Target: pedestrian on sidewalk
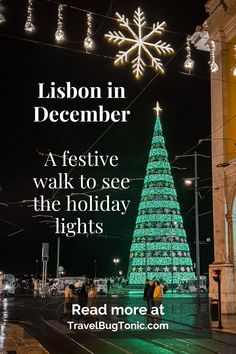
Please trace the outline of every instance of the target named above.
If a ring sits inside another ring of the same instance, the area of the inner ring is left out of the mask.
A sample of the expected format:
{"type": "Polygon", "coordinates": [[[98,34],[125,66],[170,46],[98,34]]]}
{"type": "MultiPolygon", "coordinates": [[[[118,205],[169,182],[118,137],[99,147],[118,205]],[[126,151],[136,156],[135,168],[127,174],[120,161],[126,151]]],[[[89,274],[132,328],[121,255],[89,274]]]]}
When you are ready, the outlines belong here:
{"type": "Polygon", "coordinates": [[[155,287],[155,285],[154,281],[149,281],[147,278],[146,283],[144,289],[143,299],[146,301],[147,305],[147,314],[150,314],[151,312],[152,307],[154,306],[153,295],[155,287]]]}
{"type": "Polygon", "coordinates": [[[150,287],[149,280],[150,279],[146,279],[145,288],[144,286],[143,300],[146,301],[147,305],[147,313],[150,313],[150,307],[148,299],[148,292],[150,287]]]}
{"type": "Polygon", "coordinates": [[[107,280],[107,291],[109,292],[111,284],[111,282],[109,278],[107,280]]]}
{"type": "Polygon", "coordinates": [[[156,307],[160,308],[159,307],[161,304],[163,297],[163,293],[160,282],[158,281],[156,281],[155,284],[155,286],[153,294],[153,299],[155,307],[156,307]]]}
{"type": "Polygon", "coordinates": [[[90,286],[89,290],[88,291],[88,307],[94,306],[94,302],[96,301],[94,301],[97,295],[97,291],[96,287],[94,283],[93,282],[90,286]]]}
{"type": "MultiPolygon", "coordinates": [[[[88,294],[87,292],[85,283],[84,282],[80,288],[79,287],[78,294],[78,303],[80,306],[81,311],[83,309],[81,308],[87,307],[88,301],[88,294]]],[[[79,315],[81,316],[77,316],[77,318],[78,320],[83,318],[83,319],[85,318],[84,315],[79,315]]]]}
{"type": "Polygon", "coordinates": [[[74,285],[72,284],[70,284],[66,289],[64,293],[64,310],[62,315],[60,319],[61,320],[62,320],[66,317],[70,317],[68,318],[72,319],[72,307],[74,295],[74,285]]]}

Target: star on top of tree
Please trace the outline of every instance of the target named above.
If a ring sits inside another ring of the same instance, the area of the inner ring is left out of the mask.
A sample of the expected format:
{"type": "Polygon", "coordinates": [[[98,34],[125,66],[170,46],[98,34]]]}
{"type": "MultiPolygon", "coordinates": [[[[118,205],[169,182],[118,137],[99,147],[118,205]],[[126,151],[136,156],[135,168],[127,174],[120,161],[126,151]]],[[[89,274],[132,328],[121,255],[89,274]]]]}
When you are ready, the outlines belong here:
{"type": "Polygon", "coordinates": [[[156,115],[159,116],[160,116],[160,111],[161,113],[162,109],[160,106],[158,101],[157,100],[156,105],[153,109],[156,111],[156,115]]]}
{"type": "Polygon", "coordinates": [[[151,67],[160,73],[164,74],[164,65],[159,57],[166,54],[172,54],[174,51],[171,45],[161,40],[153,41],[153,37],[157,35],[161,35],[166,24],[164,21],[160,23],[154,23],[151,30],[145,34],[143,33],[146,23],[144,12],[139,7],[134,13],[133,21],[134,26],[130,25],[129,20],[125,15],[120,15],[117,11],[116,13],[117,21],[121,27],[126,28],[127,36],[120,31],[109,31],[105,36],[108,40],[119,46],[126,45],[125,50],[119,50],[116,55],[115,64],[123,64],[124,62],[128,62],[130,57],[134,57],[131,61],[132,65],[132,70],[135,77],[137,79],[141,78],[144,74],[146,63],[144,60],[144,54],[149,60],[151,67]],[[135,29],[132,28],[135,26],[135,29]]]}

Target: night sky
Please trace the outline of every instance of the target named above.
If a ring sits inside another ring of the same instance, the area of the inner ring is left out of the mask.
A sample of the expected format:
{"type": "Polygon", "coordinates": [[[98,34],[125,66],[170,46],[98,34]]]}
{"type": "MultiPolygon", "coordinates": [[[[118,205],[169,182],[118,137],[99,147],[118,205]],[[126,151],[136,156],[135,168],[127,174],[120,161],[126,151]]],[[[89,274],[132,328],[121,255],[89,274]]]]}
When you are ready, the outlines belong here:
{"type": "MultiPolygon", "coordinates": [[[[158,99],[163,110],[161,120],[170,161],[193,147],[199,140],[210,135],[210,86],[208,62],[208,53],[192,50],[196,66],[192,75],[184,74],[183,63],[186,57],[185,44],[186,35],[194,32],[195,28],[207,18],[204,7],[205,1],[172,0],[126,1],[109,0],[97,1],[74,0],[63,2],[113,18],[116,11],[126,15],[131,19],[134,11],[139,6],[145,11],[148,27],[156,21],[167,21],[167,31],[163,36],[163,40],[171,43],[176,55],[163,58],[163,62],[167,64],[165,75],[156,75],[153,69],[147,67],[143,78],[137,82],[132,75],[130,65],[114,66],[111,57],[115,56],[118,47],[106,42],[102,35],[118,28],[114,20],[94,15],[94,26],[96,48],[92,55],[84,53],[83,40],[86,35],[86,13],[66,8],[64,14],[65,30],[68,41],[59,46],[54,40],[57,17],[57,7],[55,3],[43,0],[35,0],[34,17],[37,30],[31,34],[24,33],[27,5],[26,1],[13,0],[5,3],[5,15],[7,22],[0,27],[1,54],[1,126],[0,135],[1,151],[0,194],[0,225],[1,245],[0,268],[6,272],[21,275],[35,272],[36,259],[41,259],[41,242],[50,242],[49,273],[56,274],[56,235],[48,225],[40,223],[33,210],[21,201],[31,199],[39,193],[33,183],[32,177],[52,176],[61,171],[68,172],[67,168],[42,168],[46,158],[39,154],[50,152],[61,155],[65,149],[76,155],[96,150],[105,155],[117,154],[120,162],[118,169],[73,169],[71,176],[75,179],[82,174],[100,179],[104,176],[112,176],[136,178],[144,177],[155,119],[153,108],[158,99]],[[50,109],[90,109],[94,109],[99,103],[109,110],[130,108],[131,113],[128,123],[115,124],[98,140],[111,123],[33,123],[34,116],[33,107],[43,105],[50,109]],[[59,87],[69,80],[73,86],[99,86],[104,90],[110,80],[114,86],[123,86],[126,91],[126,99],[114,100],[38,100],[37,83],[42,82],[49,83],[54,80],[59,87]],[[23,231],[9,236],[22,229],[23,231]]],[[[120,268],[123,272],[127,271],[129,250],[142,187],[142,180],[132,181],[128,191],[109,191],[115,199],[131,199],[131,204],[125,216],[101,213],[87,216],[105,222],[103,237],[77,235],[73,238],[61,237],[61,263],[68,274],[92,275],[94,271],[94,260],[96,260],[98,276],[114,273],[113,257],[121,258],[120,268]]],[[[183,178],[187,176],[193,177],[193,158],[186,158],[171,165],[185,167],[185,171],[173,169],[173,174],[189,243],[194,261],[194,192],[183,187],[183,178]]],[[[199,214],[208,213],[200,218],[200,240],[212,237],[212,214],[211,195],[211,160],[199,159],[199,179],[200,189],[199,214]]],[[[201,245],[202,274],[207,271],[207,266],[212,260],[213,242],[209,245],[201,245]]],[[[210,142],[205,142],[196,148],[199,153],[210,155],[210,142]]],[[[66,191],[59,191],[57,197],[63,203],[66,191]]],[[[44,195],[50,199],[52,192],[46,191],[44,195]]],[[[69,220],[80,216],[67,214],[69,220]]]]}

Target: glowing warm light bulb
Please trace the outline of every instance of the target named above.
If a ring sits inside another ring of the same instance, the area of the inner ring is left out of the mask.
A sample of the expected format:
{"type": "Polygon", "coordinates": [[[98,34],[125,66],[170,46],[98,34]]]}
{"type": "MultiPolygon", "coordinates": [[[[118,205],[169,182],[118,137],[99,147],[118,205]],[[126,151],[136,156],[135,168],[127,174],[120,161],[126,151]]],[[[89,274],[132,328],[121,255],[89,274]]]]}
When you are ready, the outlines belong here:
{"type": "Polygon", "coordinates": [[[55,39],[59,42],[61,42],[65,40],[64,33],[64,31],[60,29],[56,31],[55,34],[55,39]]]}
{"type": "Polygon", "coordinates": [[[24,31],[30,32],[34,32],[35,31],[35,27],[32,23],[31,21],[26,21],[24,29],[26,30],[24,31]]]}
{"type": "Polygon", "coordinates": [[[84,43],[84,48],[87,50],[93,50],[95,48],[95,44],[94,40],[90,37],[86,37],[84,40],[83,45],[84,43]]]}
{"type": "Polygon", "coordinates": [[[2,0],[0,0],[0,24],[2,24],[6,22],[6,19],[4,15],[4,9],[5,9],[3,5],[2,4],[2,0]]]}
{"type": "Polygon", "coordinates": [[[5,17],[1,12],[0,14],[0,24],[4,23],[6,21],[5,17]]]}
{"type": "Polygon", "coordinates": [[[233,76],[235,76],[236,78],[236,65],[232,68],[232,72],[233,76]]]}
{"type": "Polygon", "coordinates": [[[218,69],[219,69],[217,64],[215,63],[217,62],[212,62],[210,65],[211,72],[213,73],[218,71],[218,69]]]}
{"type": "Polygon", "coordinates": [[[191,186],[193,182],[191,179],[186,179],[185,178],[184,183],[186,186],[191,186]]]}
{"type": "Polygon", "coordinates": [[[190,71],[194,68],[194,64],[196,64],[193,62],[195,61],[190,58],[187,58],[184,63],[184,68],[189,70],[190,71]]]}

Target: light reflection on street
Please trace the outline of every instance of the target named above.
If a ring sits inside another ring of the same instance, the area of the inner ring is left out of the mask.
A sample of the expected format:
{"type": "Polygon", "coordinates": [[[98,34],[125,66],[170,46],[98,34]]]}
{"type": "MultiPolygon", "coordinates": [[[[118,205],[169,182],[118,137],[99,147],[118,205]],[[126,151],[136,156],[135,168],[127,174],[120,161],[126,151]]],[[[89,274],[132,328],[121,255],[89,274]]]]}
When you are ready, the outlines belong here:
{"type": "Polygon", "coordinates": [[[2,347],[4,346],[5,338],[6,338],[5,334],[6,330],[6,326],[2,324],[0,324],[0,346],[2,347]]]}
{"type": "Polygon", "coordinates": [[[8,319],[8,300],[9,299],[5,298],[4,299],[2,302],[3,313],[2,314],[2,319],[3,321],[7,321],[8,319]]]}

